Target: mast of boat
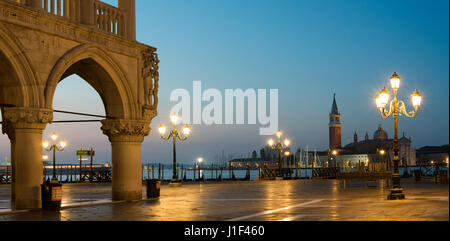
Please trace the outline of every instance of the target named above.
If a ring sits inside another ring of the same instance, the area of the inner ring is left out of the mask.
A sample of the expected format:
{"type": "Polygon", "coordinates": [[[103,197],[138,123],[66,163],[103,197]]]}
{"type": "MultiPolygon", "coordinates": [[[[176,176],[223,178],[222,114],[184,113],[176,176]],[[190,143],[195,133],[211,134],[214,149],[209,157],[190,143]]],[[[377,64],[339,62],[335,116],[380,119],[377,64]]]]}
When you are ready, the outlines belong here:
{"type": "Polygon", "coordinates": [[[309,158],[309,146],[306,146],[306,155],[305,164],[305,168],[309,167],[308,166],[309,158]]]}

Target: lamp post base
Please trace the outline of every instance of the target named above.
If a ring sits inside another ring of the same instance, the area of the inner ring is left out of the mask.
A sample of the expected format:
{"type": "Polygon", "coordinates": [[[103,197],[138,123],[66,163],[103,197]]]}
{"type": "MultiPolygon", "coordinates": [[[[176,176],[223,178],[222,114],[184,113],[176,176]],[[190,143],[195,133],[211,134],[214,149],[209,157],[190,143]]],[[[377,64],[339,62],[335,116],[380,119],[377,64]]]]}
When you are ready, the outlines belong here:
{"type": "Polygon", "coordinates": [[[394,188],[390,190],[392,191],[391,192],[388,196],[387,199],[390,200],[404,200],[405,198],[405,194],[403,193],[403,189],[401,188],[394,188]]]}
{"type": "Polygon", "coordinates": [[[172,179],[169,184],[170,187],[181,187],[182,185],[181,181],[178,179],[172,179]]]}

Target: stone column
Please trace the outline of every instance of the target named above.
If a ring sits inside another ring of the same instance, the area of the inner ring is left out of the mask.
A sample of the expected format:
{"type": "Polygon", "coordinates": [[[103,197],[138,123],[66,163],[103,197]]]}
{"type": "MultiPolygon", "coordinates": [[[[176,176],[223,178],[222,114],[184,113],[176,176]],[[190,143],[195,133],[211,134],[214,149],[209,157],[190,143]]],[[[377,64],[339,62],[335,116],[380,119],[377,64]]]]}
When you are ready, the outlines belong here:
{"type": "Polygon", "coordinates": [[[11,172],[11,179],[10,198],[13,203],[15,200],[15,148],[14,150],[15,144],[15,132],[11,125],[11,124],[6,121],[3,121],[2,126],[2,130],[3,134],[7,134],[10,140],[10,152],[11,172]]]}
{"type": "Polygon", "coordinates": [[[118,2],[118,6],[120,10],[125,12],[126,14],[126,22],[125,29],[126,35],[129,40],[136,40],[136,31],[135,4],[135,0],[119,0],[118,2]]]}
{"type": "Polygon", "coordinates": [[[150,121],[134,120],[102,120],[102,129],[104,134],[108,136],[111,143],[112,149],[112,200],[125,200],[129,201],[142,199],[142,187],[141,154],[141,145],[144,139],[150,132],[150,121]]]}
{"type": "Polygon", "coordinates": [[[53,118],[53,110],[15,107],[13,108],[4,108],[3,113],[3,121],[6,121],[8,127],[14,134],[14,144],[12,149],[14,161],[14,179],[15,207],[17,209],[37,209],[41,208],[41,187],[43,176],[43,163],[42,156],[43,152],[42,145],[42,132],[45,128],[47,124],[51,122],[53,118]]]}
{"type": "Polygon", "coordinates": [[[26,5],[27,5],[37,10],[42,10],[42,1],[40,0],[26,0],[26,5]]]}
{"type": "Polygon", "coordinates": [[[91,26],[95,25],[95,21],[94,17],[95,15],[94,4],[94,0],[80,0],[80,21],[82,24],[91,25],[91,26]]]}

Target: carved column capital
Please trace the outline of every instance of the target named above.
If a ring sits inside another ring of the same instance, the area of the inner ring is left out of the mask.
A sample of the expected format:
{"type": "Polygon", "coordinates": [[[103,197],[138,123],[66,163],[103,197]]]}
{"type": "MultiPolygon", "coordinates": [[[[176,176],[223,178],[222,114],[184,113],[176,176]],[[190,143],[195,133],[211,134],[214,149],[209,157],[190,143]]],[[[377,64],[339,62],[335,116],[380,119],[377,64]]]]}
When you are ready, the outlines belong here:
{"type": "Polygon", "coordinates": [[[9,138],[14,138],[14,129],[35,129],[44,130],[47,124],[51,123],[53,119],[53,110],[36,108],[12,107],[6,107],[2,109],[3,124],[2,127],[3,134],[8,134],[9,138]]]}
{"type": "Polygon", "coordinates": [[[151,130],[150,125],[150,121],[140,120],[121,120],[123,119],[116,120],[112,120],[108,119],[101,121],[103,125],[101,128],[104,134],[108,136],[111,142],[143,142],[145,136],[148,136],[151,130]]]}

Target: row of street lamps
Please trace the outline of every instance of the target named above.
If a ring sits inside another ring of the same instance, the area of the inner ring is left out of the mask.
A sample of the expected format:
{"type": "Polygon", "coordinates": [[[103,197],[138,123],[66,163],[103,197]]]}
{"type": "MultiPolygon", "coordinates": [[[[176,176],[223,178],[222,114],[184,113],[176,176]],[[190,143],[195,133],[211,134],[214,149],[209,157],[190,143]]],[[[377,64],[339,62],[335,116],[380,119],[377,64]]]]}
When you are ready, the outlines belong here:
{"type": "MultiPolygon", "coordinates": [[[[379,110],[382,117],[386,119],[393,117],[394,121],[394,141],[393,145],[394,157],[394,168],[392,176],[393,187],[388,197],[389,200],[403,199],[406,198],[400,185],[399,162],[398,126],[398,117],[402,115],[411,118],[416,117],[422,101],[422,97],[417,89],[411,96],[412,104],[415,109],[407,113],[405,103],[397,98],[398,91],[400,87],[401,77],[395,72],[390,79],[391,87],[394,93],[393,100],[389,102],[390,97],[390,93],[385,87],[380,91],[376,97],[376,105],[379,110]],[[389,110],[385,108],[389,105],[389,110]]],[[[171,114],[170,119],[173,126],[166,137],[167,128],[164,124],[159,127],[160,137],[165,140],[170,140],[172,137],[173,145],[173,176],[171,182],[172,185],[180,185],[180,181],[178,176],[176,160],[176,143],[177,139],[181,141],[186,141],[192,131],[189,125],[185,125],[180,133],[177,129],[177,125],[180,119],[176,114],[171,114]]],[[[282,177],[282,161],[283,151],[285,156],[289,156],[290,152],[288,148],[291,143],[289,139],[280,140],[283,134],[281,130],[276,131],[277,140],[276,144],[273,138],[266,141],[270,148],[277,150],[278,156],[278,177],[282,177]]],[[[56,167],[55,155],[56,151],[63,151],[67,144],[63,139],[57,146],[56,142],[58,135],[54,132],[51,136],[52,144],[46,141],[42,143],[46,151],[53,151],[53,171],[52,182],[57,182],[56,171],[56,167]]],[[[338,151],[329,149],[328,152],[328,164],[330,168],[332,165],[331,161],[338,155],[338,151]]],[[[199,164],[204,160],[200,157],[198,160],[199,164]]],[[[380,154],[384,155],[385,151],[381,149],[380,154]]],[[[47,160],[48,156],[44,154],[44,159],[47,160]]]]}

